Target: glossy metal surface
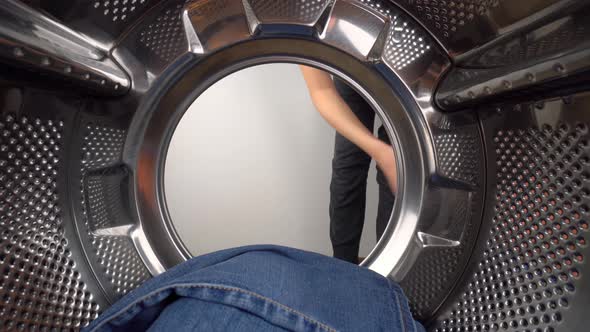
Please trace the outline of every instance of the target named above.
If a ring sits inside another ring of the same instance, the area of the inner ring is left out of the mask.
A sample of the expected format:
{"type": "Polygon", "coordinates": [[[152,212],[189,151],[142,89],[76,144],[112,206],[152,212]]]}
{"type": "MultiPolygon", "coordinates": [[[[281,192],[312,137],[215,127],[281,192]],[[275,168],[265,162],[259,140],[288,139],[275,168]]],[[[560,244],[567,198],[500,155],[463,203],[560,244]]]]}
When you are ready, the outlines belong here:
{"type": "Polygon", "coordinates": [[[400,0],[395,2],[406,10],[426,26],[453,58],[458,58],[463,54],[485,46],[496,39],[502,38],[524,27],[543,20],[544,18],[575,4],[581,1],[573,0],[533,0],[524,2],[520,1],[498,0],[454,0],[450,1],[438,0],[400,0]]]}
{"type": "Polygon", "coordinates": [[[26,0],[25,2],[30,6],[42,12],[47,13],[58,21],[83,35],[88,37],[96,42],[96,46],[105,51],[111,50],[122,36],[131,29],[133,25],[144,15],[155,9],[158,4],[172,1],[154,0],[94,0],[90,1],[68,0],[64,0],[51,2],[38,0],[26,0]]]}
{"type": "Polygon", "coordinates": [[[130,86],[130,82],[126,73],[114,62],[109,58],[108,53],[96,48],[92,41],[65,26],[14,0],[5,0],[0,5],[0,35],[3,39],[0,45],[0,54],[4,59],[35,70],[52,73],[66,79],[73,81],[80,85],[108,94],[124,94],[130,86]]]}
{"type": "Polygon", "coordinates": [[[417,232],[417,236],[423,248],[432,247],[456,247],[460,245],[460,241],[454,240],[450,240],[450,239],[437,236],[421,232],[417,232]]]}
{"type": "Polygon", "coordinates": [[[463,70],[455,69],[441,86],[437,96],[444,107],[465,107],[465,105],[472,105],[481,99],[493,97],[509,92],[521,90],[525,88],[550,82],[578,73],[588,71],[590,67],[590,49],[585,48],[575,51],[555,59],[551,59],[525,68],[509,70],[510,68],[489,71],[483,70],[463,70]]]}
{"type": "MultiPolygon", "coordinates": [[[[249,21],[267,24],[291,24],[307,26],[311,27],[317,24],[321,20],[321,16],[324,15],[331,6],[331,0],[315,0],[311,1],[301,0],[244,0],[243,3],[249,21]]],[[[252,33],[256,27],[253,25],[252,33]]]]}
{"type": "MultiPolygon", "coordinates": [[[[434,88],[450,61],[421,27],[396,8],[383,2],[368,1],[364,2],[340,1],[324,11],[328,16],[313,23],[292,19],[305,29],[291,29],[283,21],[256,13],[253,3],[228,0],[226,12],[206,1],[196,1],[187,6],[179,18],[188,32],[192,55],[179,56],[173,67],[165,69],[159,86],[151,91],[151,98],[145,101],[132,124],[124,155],[125,164],[134,169],[136,212],[148,241],[142,244],[153,250],[158,261],[145,263],[170,267],[190,256],[177,234],[167,212],[162,185],[163,166],[167,145],[175,125],[194,98],[211,84],[222,77],[247,66],[275,61],[304,63],[322,68],[343,77],[371,101],[382,117],[399,154],[399,165],[402,190],[392,216],[393,223],[386,230],[384,236],[363,264],[380,273],[386,275],[431,295],[430,300],[415,305],[420,316],[430,316],[460,273],[473,243],[468,235],[477,224],[481,204],[482,170],[476,119],[470,115],[446,116],[436,111],[432,103],[434,88]],[[449,247],[456,251],[452,259],[440,273],[445,275],[444,282],[425,284],[412,276],[424,272],[424,266],[415,264],[427,256],[442,254],[449,247]],[[469,148],[449,156],[440,151],[435,140],[440,137],[469,148]],[[391,95],[379,89],[385,83],[400,97],[401,108],[391,95]],[[451,130],[461,132],[460,138],[446,137],[451,130]],[[371,35],[370,44],[356,32],[371,35]],[[475,160],[471,163],[464,163],[456,158],[475,160]],[[351,62],[350,57],[360,60],[362,65],[351,62]],[[444,290],[435,295],[433,287],[444,290]],[[235,23],[223,25],[215,20],[235,23]],[[345,29],[339,25],[348,24],[345,29]]],[[[133,41],[123,41],[122,45],[132,45],[133,41]]]]}
{"type": "Polygon", "coordinates": [[[183,22],[185,31],[189,31],[187,35],[191,37],[190,40],[191,51],[197,53],[208,53],[218,49],[246,39],[250,37],[250,31],[243,4],[239,1],[227,0],[213,2],[205,1],[194,1],[187,5],[183,14],[183,22]],[[221,29],[215,25],[222,21],[228,26],[221,29]],[[197,49],[193,49],[194,45],[198,45],[197,49]]]}
{"type": "Polygon", "coordinates": [[[75,120],[77,99],[65,101],[54,93],[22,88],[13,87],[0,90],[0,249],[0,267],[3,272],[0,278],[0,293],[3,299],[0,309],[0,330],[67,329],[79,329],[97,316],[109,303],[95,279],[76,236],[75,225],[72,221],[73,215],[69,207],[68,180],[62,173],[68,167],[69,143],[75,140],[70,130],[75,120]]]}
{"type": "MultiPolygon", "coordinates": [[[[41,272],[40,285],[72,289],[76,295],[50,298],[44,289],[32,296],[10,292],[11,303],[2,307],[2,329],[48,327],[65,328],[84,325],[107,305],[145,280],[190,256],[174,233],[161,190],[161,162],[170,132],[189,102],[216,79],[241,68],[266,61],[291,61],[318,66],[345,77],[377,107],[400,153],[399,165],[402,191],[385,236],[363,264],[402,283],[417,318],[434,320],[439,331],[498,328],[523,330],[541,328],[568,331],[582,330],[587,323],[581,310],[588,307],[588,283],[579,278],[589,272],[584,224],[571,231],[572,224],[544,227],[549,249],[537,245],[542,233],[525,230],[548,221],[542,216],[552,197],[563,206],[564,221],[586,213],[586,173],[563,168],[577,157],[586,169],[587,102],[584,96],[545,103],[511,104],[503,92],[527,90],[535,100],[540,97],[530,86],[550,88],[552,82],[566,82],[588,66],[586,1],[359,0],[317,1],[290,0],[156,1],[27,1],[32,7],[51,14],[52,20],[13,0],[0,3],[3,65],[0,101],[3,131],[15,136],[0,153],[2,163],[24,163],[11,148],[37,142],[20,138],[14,120],[33,122],[31,132],[40,135],[64,118],[64,136],[55,142],[61,150],[53,184],[31,182],[31,186],[59,186],[59,198],[40,190],[39,194],[47,199],[37,205],[48,214],[40,219],[51,233],[9,233],[32,225],[13,213],[0,210],[4,275],[2,291],[32,285],[41,272]],[[527,149],[541,158],[530,163],[541,168],[541,202],[530,202],[540,213],[524,220],[526,228],[516,231],[508,223],[520,211],[494,201],[523,197],[522,179],[501,182],[527,168],[518,165],[516,149],[530,130],[543,141],[527,149]],[[36,73],[48,72],[108,97],[129,91],[122,99],[81,97],[57,84],[41,95],[28,88],[38,82],[10,78],[16,63],[36,73]],[[498,93],[499,117],[494,119],[495,108],[477,115],[465,107],[484,103],[489,92],[498,93]],[[435,89],[439,88],[438,106],[457,101],[458,113],[441,113],[434,102],[435,89]],[[39,297],[50,321],[44,321],[31,303],[39,297]],[[39,272],[20,268],[39,254],[39,272]],[[524,253],[510,258],[508,248],[516,242],[524,253]],[[123,205],[99,198],[101,193],[122,199],[123,205]],[[543,149],[557,150],[560,144],[570,146],[557,155],[543,149]],[[520,282],[529,276],[520,271],[531,267],[532,281],[520,282]],[[134,181],[126,182],[120,170],[127,170],[134,181]],[[105,179],[114,173],[122,176],[109,182],[105,179]],[[542,123],[547,123],[552,134],[547,134],[542,123]],[[110,195],[108,188],[124,189],[110,195]],[[568,201],[577,209],[565,209],[568,201]],[[28,101],[22,109],[18,100],[28,101]],[[55,207],[61,214],[53,219],[55,207]],[[507,234],[515,231],[514,242],[507,234]]],[[[23,190],[13,187],[1,193],[18,203],[11,208],[29,213],[23,190]]],[[[26,177],[28,171],[10,167],[11,176],[26,177]]],[[[45,165],[43,144],[40,159],[30,158],[33,166],[45,165]]],[[[1,179],[2,187],[18,183],[1,179]]]]}
{"type": "Polygon", "coordinates": [[[568,80],[564,78],[590,69],[588,50],[590,45],[588,34],[590,27],[587,17],[590,12],[590,3],[578,2],[575,6],[571,5],[565,10],[555,13],[554,17],[547,17],[542,24],[527,26],[501,40],[496,41],[488,47],[468,55],[447,76],[441,84],[437,93],[437,101],[443,108],[454,109],[470,106],[484,99],[492,99],[497,96],[518,91],[535,86],[540,86],[549,82],[555,87],[568,85],[568,80]]]}
{"type": "MultiPolygon", "coordinates": [[[[104,105],[92,103],[80,103],[79,109],[71,113],[76,119],[69,129],[72,137],[68,145],[68,161],[67,168],[61,168],[69,187],[62,192],[69,197],[68,210],[72,211],[72,225],[75,230],[76,237],[68,236],[71,244],[79,243],[81,247],[80,253],[84,255],[84,262],[88,262],[94,274],[94,281],[100,285],[103,296],[112,302],[133,289],[150,277],[150,272],[139,255],[130,235],[136,226],[130,211],[130,202],[128,198],[129,172],[121,162],[121,152],[124,144],[128,123],[127,119],[115,116],[125,112],[126,103],[119,98],[109,108],[113,113],[106,113],[104,105]]],[[[82,262],[77,263],[83,266],[82,262]]]]}
{"type": "Polygon", "coordinates": [[[187,39],[181,18],[185,0],[173,0],[160,3],[144,15],[139,18],[133,28],[128,31],[125,36],[111,51],[113,57],[129,75],[133,83],[131,91],[133,95],[132,99],[135,104],[152,85],[161,72],[178,57],[188,51],[187,39]]]}
{"type": "Polygon", "coordinates": [[[382,54],[385,41],[389,28],[389,18],[376,10],[353,1],[338,1],[333,5],[329,14],[329,18],[319,36],[323,42],[343,50],[363,60],[368,60],[372,58],[379,58],[382,54]]]}
{"type": "Polygon", "coordinates": [[[468,272],[433,325],[432,330],[440,332],[460,329],[503,330],[584,331],[588,324],[587,309],[590,304],[588,281],[589,266],[588,223],[590,152],[589,145],[590,95],[583,93],[561,98],[553,98],[531,103],[507,104],[496,108],[483,106],[479,109],[486,143],[488,185],[485,212],[477,246],[468,272]]]}

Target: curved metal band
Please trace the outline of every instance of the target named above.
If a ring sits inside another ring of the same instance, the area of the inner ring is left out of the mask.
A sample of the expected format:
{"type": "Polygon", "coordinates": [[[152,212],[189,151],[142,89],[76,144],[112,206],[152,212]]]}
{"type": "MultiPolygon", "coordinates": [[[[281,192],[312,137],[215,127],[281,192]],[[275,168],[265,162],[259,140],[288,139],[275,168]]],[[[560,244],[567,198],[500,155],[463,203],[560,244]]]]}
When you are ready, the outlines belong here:
{"type": "MultiPolygon", "coordinates": [[[[183,11],[181,18],[187,37],[190,53],[179,57],[153,82],[133,121],[126,144],[124,160],[134,172],[136,212],[147,241],[134,242],[151,271],[158,271],[158,266],[168,268],[190,257],[173,227],[166,209],[162,177],[167,146],[174,129],[184,112],[199,94],[222,77],[245,67],[274,61],[304,63],[325,69],[346,79],[371,102],[382,117],[400,157],[398,167],[402,181],[390,225],[376,247],[363,264],[382,274],[413,286],[444,288],[423,305],[425,316],[431,314],[444,298],[460,273],[473,243],[465,234],[475,227],[473,223],[478,221],[481,198],[483,165],[475,161],[483,159],[475,117],[467,115],[445,115],[436,111],[432,103],[433,89],[450,62],[442,51],[419,26],[393,6],[384,2],[347,0],[319,3],[312,13],[294,11],[285,13],[284,8],[300,8],[298,1],[249,1],[227,0],[215,2],[202,0],[190,3],[183,11]],[[443,285],[423,285],[411,279],[425,267],[417,263],[425,256],[438,255],[449,250],[456,252],[445,268],[443,285]],[[461,144],[460,154],[449,155],[439,149],[439,142],[456,139],[445,134],[451,129],[463,133],[455,144],[461,144]],[[474,162],[464,163],[462,157],[468,157],[474,162]]],[[[125,42],[116,54],[125,54],[125,42]]]]}

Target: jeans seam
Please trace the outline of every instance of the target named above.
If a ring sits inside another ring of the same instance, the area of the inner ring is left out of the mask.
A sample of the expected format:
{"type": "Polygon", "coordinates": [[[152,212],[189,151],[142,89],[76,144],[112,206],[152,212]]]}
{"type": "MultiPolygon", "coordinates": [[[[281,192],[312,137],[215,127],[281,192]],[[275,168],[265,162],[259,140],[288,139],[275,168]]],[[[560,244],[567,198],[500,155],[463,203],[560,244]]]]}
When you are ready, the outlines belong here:
{"type": "MultiPolygon", "coordinates": [[[[397,311],[399,315],[400,323],[402,330],[402,332],[404,332],[407,330],[405,324],[404,315],[401,309],[401,304],[397,293],[392,287],[391,282],[387,279],[387,283],[390,290],[393,295],[394,295],[395,301],[397,305],[397,311]]],[[[393,312],[394,310],[392,303],[390,303],[390,305],[393,312]]]]}
{"type": "Polygon", "coordinates": [[[337,330],[306,315],[292,308],[274,300],[254,292],[238,288],[219,285],[205,284],[178,284],[176,285],[172,285],[155,290],[139,298],[135,301],[129,304],[120,311],[114,315],[105,320],[95,327],[92,331],[96,331],[104,325],[120,316],[134,306],[153,296],[154,296],[161,292],[168,290],[172,290],[175,288],[203,288],[230,291],[234,291],[256,297],[262,300],[277,306],[287,311],[299,316],[309,323],[317,326],[324,331],[337,332],[337,330]]]}

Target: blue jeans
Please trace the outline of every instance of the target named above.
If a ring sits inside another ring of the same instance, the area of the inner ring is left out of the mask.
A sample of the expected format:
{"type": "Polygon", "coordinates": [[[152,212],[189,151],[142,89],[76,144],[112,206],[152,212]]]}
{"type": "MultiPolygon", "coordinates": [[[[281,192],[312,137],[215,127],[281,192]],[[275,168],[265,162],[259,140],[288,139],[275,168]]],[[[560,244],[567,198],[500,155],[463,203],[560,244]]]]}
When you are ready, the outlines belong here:
{"type": "Polygon", "coordinates": [[[412,319],[405,296],[397,284],[367,269],[323,255],[277,246],[263,245],[230,249],[194,258],[150,280],[118,301],[87,327],[85,331],[327,331],[424,331],[423,327],[412,319]]]}

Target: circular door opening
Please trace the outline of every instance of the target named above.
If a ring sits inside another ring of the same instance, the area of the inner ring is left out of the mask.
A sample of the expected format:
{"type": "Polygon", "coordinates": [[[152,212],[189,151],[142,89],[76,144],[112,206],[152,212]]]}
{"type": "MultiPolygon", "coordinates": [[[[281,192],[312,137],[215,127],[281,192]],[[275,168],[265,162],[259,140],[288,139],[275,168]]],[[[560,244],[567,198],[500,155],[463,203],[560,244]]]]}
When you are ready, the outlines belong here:
{"type": "MultiPolygon", "coordinates": [[[[427,185],[429,171],[434,169],[434,160],[424,117],[421,109],[397,75],[378,63],[366,63],[340,50],[303,38],[268,38],[239,43],[215,52],[215,56],[204,56],[189,54],[181,58],[159,79],[157,87],[143,103],[134,119],[126,144],[126,161],[134,166],[133,173],[134,196],[140,225],[137,229],[135,242],[145,258],[158,271],[175,265],[193,256],[175,226],[166,202],[165,183],[166,158],[174,130],[194,101],[210,87],[224,78],[245,68],[272,63],[296,63],[324,70],[346,82],[368,102],[383,121],[385,136],[389,138],[396,156],[386,159],[396,165],[398,185],[396,199],[389,219],[399,221],[387,224],[381,238],[362,264],[384,275],[394,274],[403,276],[424,247],[416,239],[420,218],[424,211],[423,199],[430,194],[431,186],[427,185]]],[[[360,256],[355,251],[348,260],[358,264],[360,256]]],[[[429,233],[424,239],[430,241],[429,233]]],[[[448,219],[441,213],[440,218],[448,219]]]]}
{"type": "Polygon", "coordinates": [[[193,256],[237,246],[257,244],[274,244],[294,247],[335,257],[355,263],[361,262],[372,251],[391,219],[395,196],[391,189],[398,176],[395,158],[386,127],[367,99],[341,79],[321,70],[289,63],[273,63],[246,68],[226,76],[208,88],[191,104],[174,130],[166,154],[164,176],[164,194],[171,222],[182,243],[193,256]],[[377,158],[386,145],[391,151],[391,162],[382,165],[389,168],[384,173],[369,153],[377,158]],[[337,131],[334,126],[353,140],[360,140],[362,148],[337,131]],[[370,149],[379,144],[379,151],[370,149]]]}

